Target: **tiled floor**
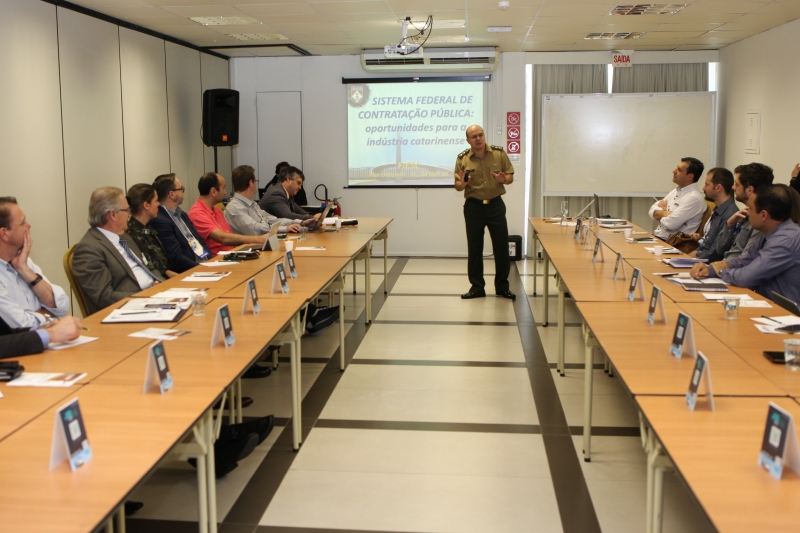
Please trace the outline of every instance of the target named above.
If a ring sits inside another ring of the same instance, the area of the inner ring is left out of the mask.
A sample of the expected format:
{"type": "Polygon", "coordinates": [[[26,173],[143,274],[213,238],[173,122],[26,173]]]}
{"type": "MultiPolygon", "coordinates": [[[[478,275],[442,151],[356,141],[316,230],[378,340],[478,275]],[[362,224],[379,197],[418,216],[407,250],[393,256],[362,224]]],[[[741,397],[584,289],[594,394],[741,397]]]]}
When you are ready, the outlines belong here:
{"type": "MultiPolygon", "coordinates": [[[[619,379],[595,368],[593,422],[611,436],[594,436],[592,463],[582,461],[583,368],[568,368],[563,378],[556,373],[557,328],[543,326],[542,268],[538,264],[537,295],[532,296],[533,261],[518,262],[512,270],[512,285],[528,292],[515,303],[492,296],[464,302],[457,296],[468,289],[465,258],[391,258],[388,297],[376,292],[384,279],[382,258],[375,258],[372,279],[374,323],[363,327],[364,289],[363,269],[357,275],[355,296],[350,284],[345,296],[350,364],[343,374],[330,359],[338,347],[337,327],[303,340],[303,389],[307,436],[299,453],[291,454],[289,433],[281,427],[231,474],[217,484],[221,532],[363,531],[380,532],[579,532],[631,533],[644,531],[646,463],[638,432],[637,406],[619,379]],[[517,324],[520,312],[537,322],[526,328],[517,324]],[[550,428],[559,419],[564,428],[555,436],[550,428]],[[551,370],[544,376],[534,370],[550,363],[551,370]],[[587,516],[574,517],[572,502],[587,516]],[[538,348],[538,368],[530,346],[538,348]],[[584,487],[584,496],[568,487],[584,487]],[[318,406],[312,416],[305,404],[318,406]]],[[[195,472],[185,464],[168,461],[131,498],[145,503],[129,531],[174,530],[179,523],[189,532],[196,515],[195,472]]],[[[664,532],[707,533],[714,529],[677,475],[666,474],[664,532]]],[[[288,363],[283,363],[270,378],[244,381],[244,392],[255,399],[246,416],[291,416],[288,363]]],[[[566,362],[579,365],[585,363],[580,316],[573,302],[567,299],[566,362]]],[[[490,288],[495,265],[485,260],[486,279],[490,288]]],[[[556,297],[551,297],[549,319],[556,319],[556,297]]],[[[605,359],[596,349],[595,364],[605,359]]],[[[551,276],[551,295],[557,293],[551,276]]]]}

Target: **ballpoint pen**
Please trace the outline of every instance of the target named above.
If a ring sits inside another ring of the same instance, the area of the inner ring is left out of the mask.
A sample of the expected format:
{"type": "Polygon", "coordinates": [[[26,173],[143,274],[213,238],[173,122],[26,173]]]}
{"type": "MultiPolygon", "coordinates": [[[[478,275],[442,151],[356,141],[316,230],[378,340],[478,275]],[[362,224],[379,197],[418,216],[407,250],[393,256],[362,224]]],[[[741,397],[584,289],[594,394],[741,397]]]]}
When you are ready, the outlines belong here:
{"type": "Polygon", "coordinates": [[[146,314],[151,313],[158,313],[161,311],[159,310],[144,310],[142,311],[121,312],[118,314],[123,315],[146,314]]]}
{"type": "Polygon", "coordinates": [[[779,321],[767,316],[763,315],[761,315],[761,317],[771,321],[779,324],[783,326],[783,324],[779,321]]]}

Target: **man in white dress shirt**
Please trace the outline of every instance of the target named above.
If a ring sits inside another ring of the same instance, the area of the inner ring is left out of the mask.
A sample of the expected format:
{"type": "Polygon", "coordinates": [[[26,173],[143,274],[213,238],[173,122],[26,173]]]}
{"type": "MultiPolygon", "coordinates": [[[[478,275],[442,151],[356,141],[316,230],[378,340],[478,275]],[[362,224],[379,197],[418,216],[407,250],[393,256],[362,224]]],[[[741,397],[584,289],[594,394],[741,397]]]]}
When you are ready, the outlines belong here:
{"type": "Polygon", "coordinates": [[[163,280],[160,275],[150,270],[143,255],[133,240],[125,237],[130,211],[128,203],[123,191],[116,187],[101,187],[92,193],[89,206],[89,222],[92,227],[86,233],[75,249],[72,263],[73,275],[84,293],[89,313],[94,313],[120,300],[163,280]]]}
{"type": "Polygon", "coordinates": [[[49,282],[40,269],[29,257],[33,242],[31,234],[31,227],[14,197],[0,197],[0,318],[11,328],[31,328],[45,324],[49,319],[48,315],[63,316],[69,313],[70,303],[66,292],[60,287],[49,282]]]}
{"type": "Polygon", "coordinates": [[[649,215],[660,224],[653,233],[658,237],[665,240],[671,235],[678,232],[689,233],[696,232],[707,208],[704,196],[696,184],[703,173],[704,167],[703,162],[691,157],[683,157],[673,172],[673,182],[678,186],[663,199],[653,204],[649,211],[649,215]]]}

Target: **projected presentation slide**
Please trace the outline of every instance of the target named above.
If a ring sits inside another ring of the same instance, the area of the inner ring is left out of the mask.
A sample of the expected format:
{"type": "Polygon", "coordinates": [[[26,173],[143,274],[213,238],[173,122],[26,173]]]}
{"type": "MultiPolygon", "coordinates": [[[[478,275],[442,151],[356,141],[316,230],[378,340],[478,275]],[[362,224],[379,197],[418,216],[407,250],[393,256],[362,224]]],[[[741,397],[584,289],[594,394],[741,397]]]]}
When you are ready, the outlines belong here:
{"type": "Polygon", "coordinates": [[[378,185],[397,186],[452,185],[456,155],[468,147],[465,132],[471,124],[484,124],[484,99],[485,83],[481,81],[447,82],[347,84],[348,120],[348,186],[378,185]]]}

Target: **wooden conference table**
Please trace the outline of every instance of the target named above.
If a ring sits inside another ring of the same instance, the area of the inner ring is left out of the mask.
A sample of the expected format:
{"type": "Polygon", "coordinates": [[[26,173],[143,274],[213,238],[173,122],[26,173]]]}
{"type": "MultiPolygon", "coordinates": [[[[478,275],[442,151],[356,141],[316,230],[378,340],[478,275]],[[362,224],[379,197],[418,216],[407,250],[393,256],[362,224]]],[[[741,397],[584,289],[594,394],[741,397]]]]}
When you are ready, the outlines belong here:
{"type": "MultiPolygon", "coordinates": [[[[701,293],[686,291],[654,273],[677,270],[657,261],[641,244],[627,244],[623,235],[592,226],[588,246],[573,239],[574,227],[548,223],[541,219],[530,219],[535,239],[542,245],[546,276],[549,259],[558,273],[559,307],[559,370],[563,376],[563,297],[569,291],[584,319],[585,364],[584,454],[587,461],[591,458],[591,409],[593,349],[600,346],[639,406],[643,421],[643,439],[648,455],[648,488],[647,531],[660,531],[663,470],[673,468],[680,472],[719,531],[795,531],[800,520],[800,476],[789,471],[779,483],[756,464],[770,399],[797,415],[799,406],[789,397],[800,397],[800,375],[764,359],[762,350],[781,350],[784,336],[759,333],[750,317],[786,315],[782,308],[740,308],[738,321],[724,320],[720,303],[705,300],[701,293]],[[710,411],[700,399],[696,412],[689,411],[684,399],[695,362],[692,357],[677,359],[668,353],[677,315],[681,310],[692,317],[697,349],[708,356],[712,379],[717,411],[710,411]],[[653,283],[663,290],[667,322],[650,324],[646,318],[653,283]],[[642,270],[645,300],[627,301],[632,268],[642,270]],[[618,251],[623,254],[626,279],[612,279],[618,251]],[[605,262],[591,262],[596,237],[601,238],[605,262]]],[[[746,289],[730,287],[730,293],[745,293],[757,300],[765,299],[746,289]]]]}
{"type": "MultiPolygon", "coordinates": [[[[214,419],[212,406],[220,398],[234,393],[240,376],[262,355],[268,345],[294,328],[293,349],[297,346],[293,376],[293,427],[299,434],[300,406],[299,380],[301,311],[321,292],[338,287],[342,306],[343,273],[349,261],[368,252],[375,237],[386,239],[390,219],[362,219],[361,226],[339,232],[313,233],[296,245],[322,247],[326,250],[295,250],[298,278],[289,280],[289,294],[270,294],[274,264],[283,259],[283,251],[263,252],[257,260],[219,267],[232,273],[218,282],[208,283],[209,303],[204,317],[193,316],[190,310],[177,324],[102,324],[101,320],[124,301],[82,320],[89,336],[99,337],[97,342],[23,358],[27,372],[87,372],[85,379],[70,388],[25,388],[0,385],[0,452],[8,459],[0,464],[0,512],[4,516],[0,530],[27,531],[92,531],[104,525],[112,530],[115,513],[118,527],[124,530],[124,514],[116,513],[126,498],[162,460],[176,455],[198,457],[198,494],[200,509],[199,531],[216,531],[216,501],[212,446],[221,425],[221,415],[214,419]],[[94,458],[73,473],[65,461],[50,472],[49,459],[56,410],[75,397],[79,398],[94,458]],[[165,344],[175,386],[163,396],[155,389],[143,394],[144,375],[150,340],[127,335],[153,325],[192,331],[165,344]],[[231,346],[209,345],[217,308],[227,302],[237,342],[231,346]],[[241,313],[245,282],[254,277],[260,292],[261,313],[241,313]]],[[[143,298],[172,287],[201,285],[179,281],[191,271],[135,295],[143,298]]],[[[340,313],[340,332],[344,331],[344,314],[340,313]]],[[[194,271],[217,270],[201,266],[194,271]]],[[[343,334],[340,352],[344,364],[343,334]]],[[[367,283],[371,270],[366,264],[367,283]]]]}

